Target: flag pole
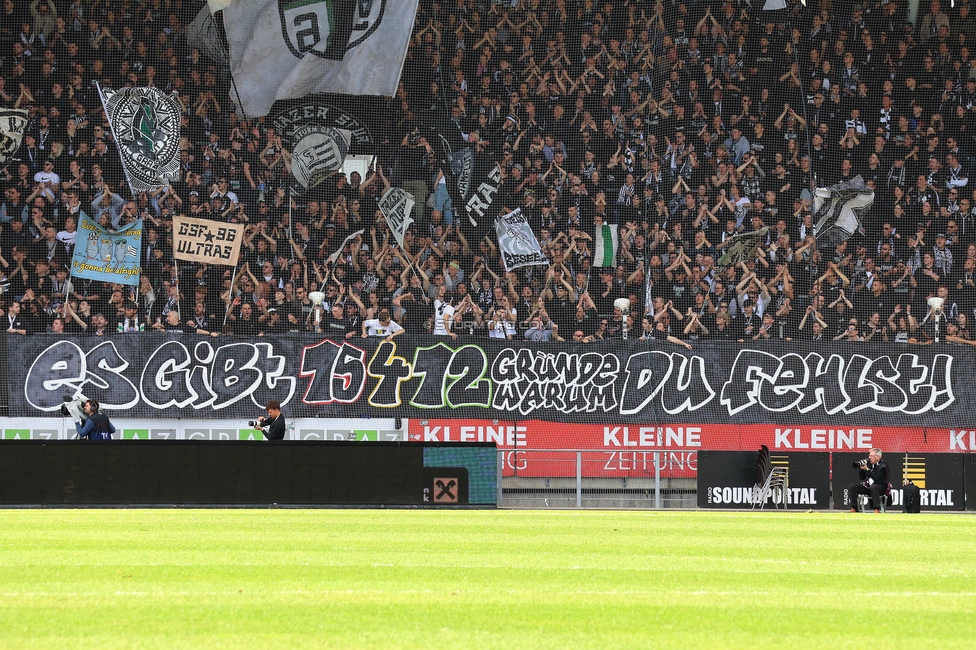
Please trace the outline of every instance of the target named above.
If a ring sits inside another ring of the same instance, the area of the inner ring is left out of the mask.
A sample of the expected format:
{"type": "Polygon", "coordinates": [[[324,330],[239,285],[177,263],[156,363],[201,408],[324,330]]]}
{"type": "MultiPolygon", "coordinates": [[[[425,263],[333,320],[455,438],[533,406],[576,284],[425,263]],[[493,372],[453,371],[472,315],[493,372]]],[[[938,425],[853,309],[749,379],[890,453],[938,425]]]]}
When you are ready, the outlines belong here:
{"type": "Polygon", "coordinates": [[[180,282],[181,278],[178,262],[174,255],[174,267],[176,271],[176,285],[178,290],[177,295],[176,307],[177,311],[182,315],[180,311],[180,295],[181,297],[180,282]]]}
{"type": "MultiPolygon", "coordinates": [[[[141,311],[139,307],[140,303],[139,302],[141,287],[142,268],[140,262],[140,271],[139,280],[135,286],[135,299],[137,319],[141,311]]],[[[146,324],[143,320],[143,326],[146,324]]],[[[140,260],[141,258],[141,251],[140,253],[140,260]]],[[[137,326],[138,328],[138,321],[137,326]]]]}
{"type": "MultiPolygon", "coordinates": [[[[423,289],[423,279],[418,273],[413,263],[409,258],[409,255],[404,252],[404,256],[408,264],[408,268],[412,271],[415,277],[419,280],[421,284],[421,288],[423,289]]],[[[424,294],[424,302],[429,303],[430,299],[425,289],[424,294]]]]}
{"type": "MultiPolygon", "coordinates": [[[[643,316],[648,314],[651,296],[653,288],[651,282],[651,275],[649,263],[650,259],[650,252],[649,248],[650,234],[645,226],[644,231],[645,242],[643,254],[644,252],[644,295],[643,316]]],[[[643,331],[643,323],[640,330],[643,331]]]]}
{"type": "Polygon", "coordinates": [[[225,308],[225,313],[222,325],[226,325],[229,312],[233,303],[233,295],[232,295],[235,284],[236,279],[238,272],[238,267],[235,265],[231,280],[231,286],[228,290],[228,298],[227,305],[225,308]]]}

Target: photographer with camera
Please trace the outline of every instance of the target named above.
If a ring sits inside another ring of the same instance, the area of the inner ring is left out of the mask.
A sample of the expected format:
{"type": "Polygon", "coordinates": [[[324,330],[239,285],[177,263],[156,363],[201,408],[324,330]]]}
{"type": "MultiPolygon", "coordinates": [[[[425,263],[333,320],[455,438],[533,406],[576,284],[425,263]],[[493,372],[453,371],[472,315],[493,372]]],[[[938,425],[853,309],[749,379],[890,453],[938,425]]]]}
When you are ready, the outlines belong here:
{"type": "Polygon", "coordinates": [[[76,430],[80,439],[99,440],[110,440],[116,429],[107,416],[99,411],[99,405],[97,401],[91,399],[84,401],[83,408],[83,412],[87,417],[83,424],[79,422],[75,423],[76,430]]]}
{"type": "Polygon", "coordinates": [[[859,482],[851,484],[848,490],[848,496],[852,514],[857,512],[857,502],[860,495],[870,495],[871,503],[875,513],[880,513],[882,499],[890,493],[891,487],[889,480],[890,476],[889,468],[886,462],[882,460],[882,451],[877,448],[872,448],[869,453],[868,458],[854,463],[853,466],[859,470],[859,482]]]}
{"type": "Polygon", "coordinates": [[[286,427],[284,418],[281,412],[280,403],[275,400],[269,400],[266,407],[268,417],[261,417],[256,421],[250,421],[248,425],[262,431],[266,438],[270,440],[284,440],[286,427]]]}

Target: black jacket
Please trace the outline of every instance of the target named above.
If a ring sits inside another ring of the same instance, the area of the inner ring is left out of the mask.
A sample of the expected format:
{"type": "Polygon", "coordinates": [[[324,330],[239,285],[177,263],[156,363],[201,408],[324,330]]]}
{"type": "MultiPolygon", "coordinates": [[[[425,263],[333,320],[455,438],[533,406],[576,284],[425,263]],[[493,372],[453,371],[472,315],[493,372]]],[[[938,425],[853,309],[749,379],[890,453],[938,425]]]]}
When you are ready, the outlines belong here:
{"type": "Polygon", "coordinates": [[[285,420],[283,414],[279,414],[278,416],[272,419],[264,419],[262,429],[266,438],[270,440],[282,440],[285,436],[285,420]]]}
{"type": "Polygon", "coordinates": [[[890,472],[887,464],[884,460],[880,460],[877,464],[871,465],[869,464],[866,469],[859,469],[859,477],[861,481],[866,483],[868,479],[872,479],[874,483],[884,485],[887,492],[890,479],[890,472]]]}

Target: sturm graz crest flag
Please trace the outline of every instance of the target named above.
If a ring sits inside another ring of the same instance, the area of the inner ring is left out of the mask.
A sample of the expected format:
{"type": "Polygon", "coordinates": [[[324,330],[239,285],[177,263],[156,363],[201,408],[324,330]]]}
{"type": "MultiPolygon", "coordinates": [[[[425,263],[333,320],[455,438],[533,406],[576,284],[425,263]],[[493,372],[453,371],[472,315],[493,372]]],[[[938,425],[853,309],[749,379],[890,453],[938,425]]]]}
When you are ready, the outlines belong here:
{"type": "Polygon", "coordinates": [[[352,138],[351,131],[312,123],[297,128],[291,138],[293,142],[291,164],[292,173],[299,186],[300,191],[313,189],[341,168],[349,149],[352,138]]]}
{"type": "Polygon", "coordinates": [[[372,95],[393,96],[396,91],[417,9],[417,0],[208,0],[212,12],[222,10],[224,27],[230,52],[231,67],[244,113],[249,117],[266,116],[275,100],[298,98],[314,93],[330,92],[351,95],[372,95]]]}
{"type": "Polygon", "coordinates": [[[179,178],[180,162],[180,152],[179,148],[182,106],[173,96],[166,95],[156,88],[136,87],[117,90],[103,88],[99,89],[108,120],[118,148],[128,182],[133,193],[157,190],[167,181],[179,178]]]}
{"type": "MultiPolygon", "coordinates": [[[[276,133],[282,137],[284,148],[294,155],[302,150],[301,142],[307,138],[309,144],[316,145],[321,143],[321,133],[330,133],[329,139],[336,140],[335,129],[342,133],[342,139],[346,141],[343,155],[374,155],[377,151],[378,143],[376,134],[381,134],[385,131],[389,112],[386,107],[386,101],[380,98],[352,97],[329,94],[314,94],[295,100],[284,100],[276,102],[266,121],[275,128],[276,133]]],[[[342,152],[342,146],[336,141],[335,146],[342,152]]]]}

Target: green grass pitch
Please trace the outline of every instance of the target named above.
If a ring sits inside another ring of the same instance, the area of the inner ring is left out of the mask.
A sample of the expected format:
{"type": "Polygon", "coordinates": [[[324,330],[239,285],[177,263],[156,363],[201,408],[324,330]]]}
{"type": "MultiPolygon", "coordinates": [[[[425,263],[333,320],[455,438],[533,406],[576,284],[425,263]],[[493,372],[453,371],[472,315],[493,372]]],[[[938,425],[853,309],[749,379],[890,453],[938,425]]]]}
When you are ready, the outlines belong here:
{"type": "Polygon", "coordinates": [[[331,510],[0,510],[0,648],[308,648],[657,648],[912,648],[976,648],[976,520],[973,516],[821,513],[331,510]]]}

